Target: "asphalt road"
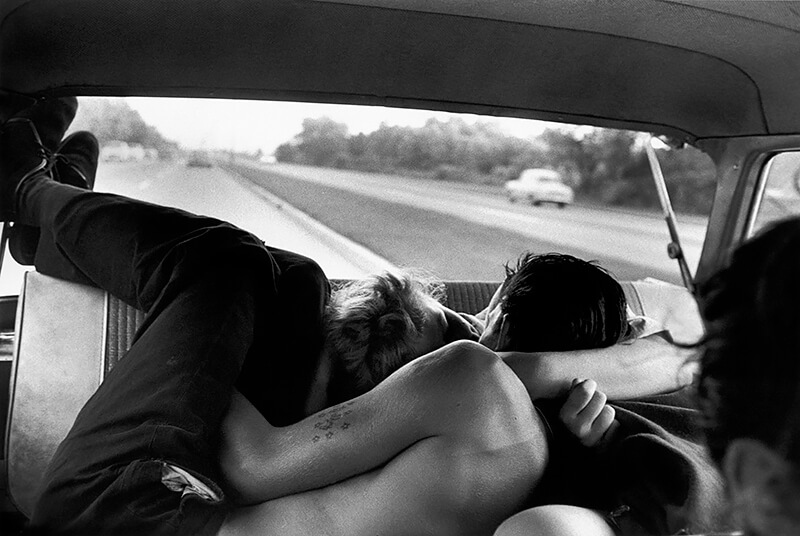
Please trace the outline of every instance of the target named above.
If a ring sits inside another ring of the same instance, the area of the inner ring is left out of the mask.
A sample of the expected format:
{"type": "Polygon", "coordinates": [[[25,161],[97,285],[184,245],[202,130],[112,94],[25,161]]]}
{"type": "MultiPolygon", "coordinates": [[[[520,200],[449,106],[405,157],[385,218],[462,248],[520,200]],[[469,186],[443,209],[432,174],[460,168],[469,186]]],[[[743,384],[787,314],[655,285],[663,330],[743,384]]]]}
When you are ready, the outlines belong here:
{"type": "MultiPolygon", "coordinates": [[[[228,168],[270,191],[341,233],[375,251],[397,265],[426,267],[443,279],[497,279],[503,277],[502,265],[525,251],[542,252],[557,251],[595,260],[622,279],[652,277],[680,284],[677,263],[666,255],[668,236],[665,223],[660,215],[574,206],[562,210],[552,206],[535,207],[510,203],[494,189],[419,179],[297,166],[239,163],[228,168]]],[[[678,218],[682,244],[692,267],[696,266],[705,232],[705,223],[697,217],[678,218]]]]}

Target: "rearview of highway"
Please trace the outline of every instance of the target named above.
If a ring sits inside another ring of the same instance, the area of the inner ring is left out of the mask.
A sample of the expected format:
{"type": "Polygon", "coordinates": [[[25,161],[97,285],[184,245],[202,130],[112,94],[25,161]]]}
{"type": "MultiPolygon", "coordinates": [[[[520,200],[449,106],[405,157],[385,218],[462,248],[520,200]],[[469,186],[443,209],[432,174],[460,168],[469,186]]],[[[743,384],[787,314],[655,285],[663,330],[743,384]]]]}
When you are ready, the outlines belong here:
{"type": "MultiPolygon", "coordinates": [[[[495,280],[503,278],[503,265],[528,250],[538,253],[559,251],[598,261],[621,279],[635,279],[649,276],[680,284],[676,263],[665,254],[668,237],[664,221],[656,214],[641,214],[581,206],[560,210],[552,206],[535,207],[509,203],[500,190],[455,183],[291,165],[220,161],[210,168],[187,166],[185,161],[153,161],[101,163],[96,188],[227,220],[256,234],[268,244],[302,253],[316,259],[331,278],[352,278],[395,266],[421,268],[442,279],[495,280]]],[[[706,226],[699,218],[688,218],[680,220],[683,245],[691,266],[697,265],[706,226]]],[[[7,258],[0,293],[17,294],[23,269],[7,258]]]]}
{"type": "MultiPolygon", "coordinates": [[[[543,252],[556,251],[598,260],[619,277],[629,279],[651,276],[680,284],[678,266],[666,253],[669,236],[661,214],[576,206],[562,210],[549,206],[534,207],[526,204],[512,204],[495,188],[402,177],[290,165],[240,164],[232,168],[244,177],[318,217],[333,227],[377,251],[397,264],[416,263],[425,266],[434,266],[449,279],[481,279],[503,277],[499,269],[502,262],[514,259],[523,251],[543,252]],[[405,242],[414,236],[415,246],[406,247],[405,242]],[[355,215],[375,209],[371,217],[355,215]]],[[[679,222],[682,244],[690,265],[694,268],[698,262],[705,233],[705,220],[695,217],[680,217],[679,222]]]]}

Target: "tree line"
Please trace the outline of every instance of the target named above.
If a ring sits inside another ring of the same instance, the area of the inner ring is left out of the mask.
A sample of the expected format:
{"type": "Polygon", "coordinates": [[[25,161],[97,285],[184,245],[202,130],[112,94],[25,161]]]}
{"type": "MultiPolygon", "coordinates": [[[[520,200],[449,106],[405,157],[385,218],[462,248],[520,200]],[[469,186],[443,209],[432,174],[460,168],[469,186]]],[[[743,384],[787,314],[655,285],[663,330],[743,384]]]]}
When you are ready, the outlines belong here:
{"type": "Polygon", "coordinates": [[[87,98],[81,100],[78,113],[73,124],[74,130],[87,130],[91,132],[97,137],[101,147],[111,141],[122,141],[132,144],[138,144],[149,149],[157,149],[160,159],[173,159],[181,153],[178,143],[167,139],[153,126],[146,124],[139,113],[131,108],[123,99],[109,99],[87,98]]]}
{"type": "MultiPolygon", "coordinates": [[[[372,172],[413,175],[451,181],[457,181],[500,186],[527,168],[549,168],[559,171],[581,201],[616,206],[647,208],[658,208],[658,199],[645,152],[638,134],[627,131],[587,127],[571,128],[567,126],[549,128],[529,140],[507,135],[491,122],[468,122],[461,118],[442,120],[431,118],[421,127],[392,126],[383,124],[373,133],[350,135],[346,125],[324,117],[304,119],[300,134],[275,149],[276,161],[372,172]]],[[[678,150],[661,149],[657,151],[675,210],[684,213],[709,214],[715,188],[715,169],[709,157],[698,150],[688,147],[678,150]]]]}

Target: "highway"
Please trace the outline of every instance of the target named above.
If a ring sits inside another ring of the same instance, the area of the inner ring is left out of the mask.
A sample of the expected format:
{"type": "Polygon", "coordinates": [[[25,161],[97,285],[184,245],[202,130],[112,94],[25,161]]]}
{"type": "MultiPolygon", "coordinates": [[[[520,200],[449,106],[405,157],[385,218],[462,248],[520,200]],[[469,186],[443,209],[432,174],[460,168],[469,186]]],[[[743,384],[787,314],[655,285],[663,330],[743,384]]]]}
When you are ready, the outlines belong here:
{"type": "MultiPolygon", "coordinates": [[[[501,279],[503,262],[514,260],[522,251],[560,251],[599,261],[619,278],[630,279],[650,276],[680,284],[676,263],[666,256],[667,235],[665,221],[658,215],[576,206],[561,210],[550,206],[535,207],[509,203],[496,189],[420,179],[278,164],[267,165],[249,162],[205,168],[187,167],[184,161],[149,161],[125,163],[101,163],[95,188],[224,219],[256,234],[270,245],[299,252],[315,258],[331,278],[351,278],[393,266],[420,267],[443,279],[501,279]]],[[[695,266],[700,254],[705,227],[700,218],[679,218],[682,242],[691,266],[695,266]]],[[[7,259],[0,285],[0,294],[17,294],[22,269],[7,259]]]]}
{"type": "MultiPolygon", "coordinates": [[[[360,208],[368,202],[414,207],[416,212],[386,211],[381,214],[402,218],[407,234],[428,234],[424,249],[437,249],[427,257],[446,256],[448,249],[467,255],[477,252],[493,252],[489,257],[474,261],[477,265],[515,258],[522,250],[567,252],[588,259],[597,259],[619,277],[629,279],[649,276],[680,283],[676,262],[667,256],[666,247],[669,240],[666,225],[660,214],[576,206],[561,209],[547,205],[539,207],[510,202],[495,188],[357,172],[275,164],[258,168],[262,173],[273,178],[264,180],[264,185],[308,210],[309,196],[297,194],[310,188],[325,187],[315,197],[330,197],[334,189],[358,196],[360,208]],[[498,242],[515,245],[505,251],[498,242]],[[445,218],[459,221],[455,225],[446,223],[445,218]],[[428,220],[427,227],[419,223],[420,219],[428,220]],[[451,231],[454,226],[460,227],[458,234],[451,231]]],[[[690,265],[694,269],[698,262],[705,234],[705,222],[701,217],[678,217],[681,242],[690,265]]],[[[344,226],[348,235],[380,251],[382,241],[393,239],[403,231],[390,233],[393,223],[388,217],[376,222],[372,229],[347,228],[346,222],[335,224],[344,226]]],[[[486,278],[485,270],[474,270],[475,276],[470,273],[448,273],[445,278],[486,278]]],[[[380,252],[394,262],[402,264],[403,258],[395,258],[389,250],[380,252]]],[[[331,216],[323,210],[314,208],[323,221],[331,216]]],[[[408,251],[407,256],[415,256],[415,251],[408,251]]],[[[449,271],[446,264],[441,271],[449,271]]]]}

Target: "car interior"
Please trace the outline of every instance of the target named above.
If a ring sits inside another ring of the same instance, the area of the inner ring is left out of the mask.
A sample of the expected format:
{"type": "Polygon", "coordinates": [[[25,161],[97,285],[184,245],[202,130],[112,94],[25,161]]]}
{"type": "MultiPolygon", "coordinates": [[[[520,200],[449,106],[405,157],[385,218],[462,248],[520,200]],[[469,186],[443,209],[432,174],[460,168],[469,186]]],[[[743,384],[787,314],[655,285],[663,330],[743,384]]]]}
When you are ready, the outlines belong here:
{"type": "MultiPolygon", "coordinates": [[[[722,0],[511,1],[326,0],[226,1],[175,0],[168,2],[73,0],[5,0],[0,6],[0,96],[128,97],[309,103],[392,108],[553,122],[650,133],[671,147],[691,146],[712,159],[717,179],[711,211],[703,220],[704,236],[697,258],[688,266],[680,260],[680,232],[668,200],[657,218],[664,239],[654,246],[672,267],[670,302],[662,305],[695,335],[701,328],[691,290],[726,263],[734,247],[772,220],[800,213],[800,7],[796,2],[734,2],[722,0]]],[[[1,518],[20,525],[30,514],[42,472],[83,404],[130,345],[145,314],[98,289],[56,280],[30,269],[21,281],[19,291],[0,297],[0,422],[5,434],[0,457],[1,518]]],[[[501,280],[499,269],[495,278],[457,276],[445,280],[448,307],[473,314],[485,308],[501,280]]],[[[640,314],[649,295],[629,285],[630,279],[666,279],[662,274],[643,273],[622,279],[632,313],[640,314]]],[[[187,164],[197,173],[220,172],[203,156],[187,164]]]]}

